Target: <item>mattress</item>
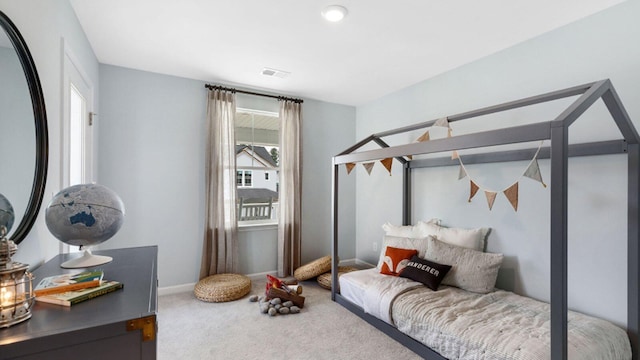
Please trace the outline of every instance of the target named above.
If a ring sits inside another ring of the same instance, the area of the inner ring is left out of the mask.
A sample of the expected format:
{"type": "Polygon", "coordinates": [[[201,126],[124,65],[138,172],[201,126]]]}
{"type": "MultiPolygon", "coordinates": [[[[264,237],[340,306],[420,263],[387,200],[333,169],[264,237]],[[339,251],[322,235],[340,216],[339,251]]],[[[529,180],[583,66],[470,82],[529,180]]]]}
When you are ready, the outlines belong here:
{"type": "MultiPolygon", "coordinates": [[[[398,294],[389,310],[393,325],[400,331],[417,340],[449,359],[535,360],[546,360],[550,358],[550,321],[549,304],[518,295],[510,292],[499,290],[485,294],[472,293],[455,287],[441,286],[437,292],[422,286],[398,294]]],[[[570,311],[568,315],[568,359],[583,360],[618,360],[631,359],[631,349],[628,337],[624,330],[604,320],[570,311]]],[[[340,291],[342,296],[360,307],[373,300],[365,298],[371,293],[370,288],[381,277],[395,278],[380,274],[375,268],[346,274],[340,277],[340,291]]]]}
{"type": "Polygon", "coordinates": [[[378,277],[382,276],[376,268],[356,271],[343,274],[339,277],[340,291],[341,295],[359,307],[364,308],[364,298],[368,285],[374,281],[378,277]]]}

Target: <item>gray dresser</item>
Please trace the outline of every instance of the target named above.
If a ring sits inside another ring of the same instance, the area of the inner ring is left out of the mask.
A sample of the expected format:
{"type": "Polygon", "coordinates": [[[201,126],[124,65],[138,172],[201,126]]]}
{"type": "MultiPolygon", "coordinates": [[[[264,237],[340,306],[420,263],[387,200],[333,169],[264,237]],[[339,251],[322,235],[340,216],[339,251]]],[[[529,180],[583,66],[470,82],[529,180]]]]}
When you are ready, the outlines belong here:
{"type": "MultiPolygon", "coordinates": [[[[63,306],[36,302],[32,309],[33,314],[31,319],[6,329],[0,329],[0,359],[90,359],[94,360],[105,359],[127,360],[132,359],[155,359],[157,350],[156,336],[157,332],[156,314],[157,310],[157,246],[149,246],[114,250],[96,251],[94,253],[113,257],[113,262],[96,267],[104,270],[106,280],[115,280],[124,283],[124,288],[108,294],[67,307],[63,306]]],[[[34,271],[34,287],[41,278],[69,271],[58,266],[65,261],[80,254],[64,254],[55,257],[34,271]]]]}

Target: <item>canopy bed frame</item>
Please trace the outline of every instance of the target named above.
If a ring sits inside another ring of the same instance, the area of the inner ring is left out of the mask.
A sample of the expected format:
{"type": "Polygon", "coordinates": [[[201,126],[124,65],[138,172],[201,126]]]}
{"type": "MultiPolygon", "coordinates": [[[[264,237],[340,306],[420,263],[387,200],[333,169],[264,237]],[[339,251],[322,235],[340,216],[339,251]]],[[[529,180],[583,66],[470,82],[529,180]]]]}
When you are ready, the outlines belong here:
{"type": "MultiPolygon", "coordinates": [[[[453,122],[575,96],[579,97],[554,120],[543,122],[390,147],[382,138],[432,126],[437,120],[430,121],[373,134],[333,158],[332,207],[332,300],[337,302],[412,350],[427,359],[445,359],[436,352],[402,333],[392,326],[368,314],[339,294],[338,265],[338,191],[339,166],[343,164],[377,160],[393,157],[403,164],[402,219],[404,226],[411,222],[411,170],[417,168],[456,165],[460,164],[449,157],[408,161],[407,156],[535,141],[550,140],[550,146],[542,149],[537,158],[550,158],[550,269],[552,274],[550,284],[550,302],[551,360],[567,360],[567,263],[568,157],[627,153],[628,160],[628,223],[627,331],[630,341],[634,360],[639,360],[640,349],[638,335],[640,320],[639,215],[638,208],[640,201],[640,138],[609,79],[595,82],[446,117],[449,122],[453,122]],[[602,99],[622,135],[622,140],[594,142],[568,145],[569,126],[599,99],[602,99]],[[371,141],[378,144],[380,149],[354,152],[371,141]]],[[[465,156],[465,164],[530,160],[537,149],[484,153],[465,156]]]]}

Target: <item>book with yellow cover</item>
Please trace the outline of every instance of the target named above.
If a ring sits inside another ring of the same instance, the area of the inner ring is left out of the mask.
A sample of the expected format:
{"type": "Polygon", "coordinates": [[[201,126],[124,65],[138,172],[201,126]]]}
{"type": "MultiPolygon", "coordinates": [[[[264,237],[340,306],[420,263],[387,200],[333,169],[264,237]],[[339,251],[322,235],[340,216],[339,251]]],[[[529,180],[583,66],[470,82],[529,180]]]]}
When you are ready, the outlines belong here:
{"type": "Polygon", "coordinates": [[[34,293],[35,297],[78,290],[86,288],[95,287],[101,284],[104,273],[102,270],[90,270],[81,272],[56,275],[43,278],[34,288],[34,293]]]}
{"type": "Polygon", "coordinates": [[[76,291],[71,291],[63,293],[40,296],[36,296],[36,301],[68,306],[106,294],[114,291],[123,288],[123,284],[116,281],[108,281],[104,280],[102,284],[96,287],[89,288],[76,291]]]}

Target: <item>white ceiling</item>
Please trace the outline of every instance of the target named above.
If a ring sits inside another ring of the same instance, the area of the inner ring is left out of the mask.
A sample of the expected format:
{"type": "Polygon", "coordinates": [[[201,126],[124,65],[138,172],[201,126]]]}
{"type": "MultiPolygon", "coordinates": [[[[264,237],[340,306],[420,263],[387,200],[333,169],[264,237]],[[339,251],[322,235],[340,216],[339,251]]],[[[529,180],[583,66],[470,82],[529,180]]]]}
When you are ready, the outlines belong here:
{"type": "Polygon", "coordinates": [[[241,87],[245,86],[291,96],[312,98],[342,104],[359,105],[501,50],[619,3],[624,0],[399,0],[391,1],[369,0],[332,0],[325,1],[283,0],[70,0],[100,63],[108,64],[241,87]],[[327,23],[320,15],[323,8],[334,3],[348,7],[349,13],[341,23],[327,23]],[[284,79],[260,75],[264,66],[290,72],[290,76],[284,79]]]}

